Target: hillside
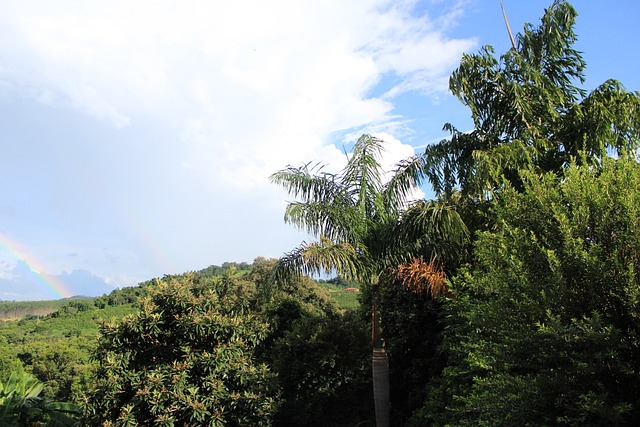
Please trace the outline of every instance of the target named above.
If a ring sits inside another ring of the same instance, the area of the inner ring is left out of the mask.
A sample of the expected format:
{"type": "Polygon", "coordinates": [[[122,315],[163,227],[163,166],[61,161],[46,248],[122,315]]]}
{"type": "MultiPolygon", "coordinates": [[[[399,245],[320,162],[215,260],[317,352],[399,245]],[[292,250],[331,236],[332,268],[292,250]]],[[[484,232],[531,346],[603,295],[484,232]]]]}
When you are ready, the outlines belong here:
{"type": "MultiPolygon", "coordinates": [[[[118,319],[135,312],[138,299],[147,294],[147,289],[159,280],[151,279],[134,286],[117,289],[108,294],[97,298],[79,297],[58,300],[36,301],[0,302],[0,376],[5,377],[20,363],[47,384],[45,390],[48,396],[64,400],[80,401],[80,390],[84,389],[92,371],[91,353],[95,345],[100,325],[110,319],[118,319]]],[[[234,272],[242,277],[251,273],[253,264],[230,262],[221,266],[213,265],[197,271],[163,278],[182,277],[190,275],[206,278],[221,276],[234,272]]],[[[358,304],[356,291],[345,291],[346,284],[333,280],[317,283],[341,308],[355,308],[358,304]]]]}
{"type": "Polygon", "coordinates": [[[57,300],[37,301],[17,301],[13,302],[5,301],[0,301],[0,320],[4,321],[20,319],[30,317],[43,317],[55,312],[72,300],[77,301],[91,303],[93,302],[94,298],[82,297],[74,297],[57,300]]]}

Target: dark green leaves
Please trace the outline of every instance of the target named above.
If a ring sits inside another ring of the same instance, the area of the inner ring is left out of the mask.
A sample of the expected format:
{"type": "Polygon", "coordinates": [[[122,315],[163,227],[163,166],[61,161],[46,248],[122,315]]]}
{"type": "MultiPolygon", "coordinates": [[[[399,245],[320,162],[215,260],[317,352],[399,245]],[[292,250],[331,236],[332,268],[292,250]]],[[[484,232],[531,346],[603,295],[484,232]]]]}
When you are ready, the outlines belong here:
{"type": "Polygon", "coordinates": [[[597,168],[571,166],[560,180],[553,172],[540,176],[532,171],[522,171],[523,189],[504,188],[494,199],[492,212],[494,228],[479,234],[475,244],[475,260],[454,279],[454,297],[448,300],[445,339],[449,360],[441,390],[446,396],[444,423],[459,425],[631,425],[639,413],[637,402],[640,380],[640,325],[637,314],[640,310],[640,191],[640,165],[632,160],[607,159],[597,168]]]}

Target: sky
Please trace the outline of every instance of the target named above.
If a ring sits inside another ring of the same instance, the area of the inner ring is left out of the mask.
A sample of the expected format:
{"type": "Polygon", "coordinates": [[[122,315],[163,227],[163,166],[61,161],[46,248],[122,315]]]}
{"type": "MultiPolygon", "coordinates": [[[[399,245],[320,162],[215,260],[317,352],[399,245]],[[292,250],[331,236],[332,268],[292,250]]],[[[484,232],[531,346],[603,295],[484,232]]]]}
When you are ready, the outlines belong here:
{"type": "MultiPolygon", "coordinates": [[[[383,163],[388,170],[398,161],[447,136],[441,129],[447,121],[464,130],[471,127],[469,112],[447,91],[448,78],[464,53],[474,53],[487,43],[503,54],[510,46],[498,0],[348,0],[198,1],[192,0],[0,1],[0,300],[56,299],[76,295],[97,296],[156,277],[192,271],[227,262],[251,262],[257,257],[278,257],[310,238],[282,221],[288,195],[267,180],[270,174],[285,167],[315,161],[337,172],[345,163],[348,150],[360,134],[371,133],[387,141],[383,163]]],[[[578,12],[577,45],[587,63],[585,88],[591,90],[609,78],[619,79],[629,90],[640,90],[638,49],[640,5],[636,0],[572,1],[578,12]]],[[[503,0],[512,30],[520,33],[525,22],[536,24],[552,0],[503,0]]]]}

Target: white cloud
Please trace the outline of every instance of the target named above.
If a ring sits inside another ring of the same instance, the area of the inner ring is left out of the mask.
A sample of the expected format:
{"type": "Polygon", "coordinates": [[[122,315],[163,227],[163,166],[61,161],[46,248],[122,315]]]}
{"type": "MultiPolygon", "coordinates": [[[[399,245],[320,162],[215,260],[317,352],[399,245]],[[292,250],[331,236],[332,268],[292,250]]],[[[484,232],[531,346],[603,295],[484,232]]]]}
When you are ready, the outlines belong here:
{"type": "Polygon", "coordinates": [[[205,266],[217,241],[225,241],[223,260],[252,260],[246,254],[274,256],[299,236],[282,224],[283,192],[267,182],[269,174],[290,164],[318,161],[339,169],[346,161],[342,148],[332,145],[341,135],[355,141],[361,131],[383,135],[394,163],[414,151],[400,140],[410,132],[410,124],[394,111],[397,95],[412,91],[433,95],[445,93],[447,75],[474,40],[448,38],[444,32],[460,10],[457,4],[437,16],[415,13],[417,7],[429,10],[431,3],[382,0],[329,0],[321,2],[300,0],[215,2],[202,0],[74,1],[3,2],[0,6],[0,106],[30,115],[23,122],[30,123],[37,111],[24,101],[48,107],[39,113],[52,123],[33,123],[49,133],[32,136],[29,147],[23,128],[16,128],[16,157],[5,157],[15,180],[25,194],[30,194],[26,204],[22,195],[5,196],[0,212],[15,210],[15,238],[29,241],[52,274],[84,268],[116,285],[135,277],[143,281],[151,266],[167,274],[205,266]],[[47,232],[29,231],[28,217],[47,232]],[[60,254],[77,253],[73,260],[60,254]]]}
{"type": "Polygon", "coordinates": [[[122,128],[139,115],[151,114],[181,130],[188,148],[180,153],[185,165],[208,170],[209,178],[244,187],[265,179],[265,172],[282,163],[283,158],[294,163],[316,153],[333,131],[391,120],[392,96],[416,88],[432,92],[446,90],[446,73],[473,41],[447,39],[427,16],[412,17],[412,2],[363,1],[335,1],[317,2],[292,0],[275,2],[251,1],[226,2],[184,1],[97,2],[87,5],[76,2],[43,2],[15,3],[2,20],[7,41],[0,47],[1,60],[11,65],[0,70],[0,76],[43,102],[67,105],[122,128]],[[386,99],[368,97],[370,91],[389,72],[400,76],[399,82],[386,93],[386,99]]]}

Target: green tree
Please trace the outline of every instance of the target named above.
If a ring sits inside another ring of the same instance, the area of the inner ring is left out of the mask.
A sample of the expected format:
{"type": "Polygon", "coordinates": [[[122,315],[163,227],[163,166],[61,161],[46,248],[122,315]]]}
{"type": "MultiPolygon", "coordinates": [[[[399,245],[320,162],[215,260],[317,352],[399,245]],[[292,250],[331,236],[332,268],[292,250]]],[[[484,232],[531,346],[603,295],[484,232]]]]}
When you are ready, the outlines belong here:
{"type": "Polygon", "coordinates": [[[91,337],[87,336],[78,337],[74,334],[67,337],[52,338],[35,340],[25,345],[18,357],[25,362],[25,367],[44,384],[44,393],[48,398],[59,401],[70,401],[77,404],[82,402],[84,393],[90,384],[93,365],[90,360],[90,356],[95,340],[95,332],[91,337]]]}
{"type": "MultiPolygon", "coordinates": [[[[621,289],[632,302],[636,291],[633,273],[625,284],[610,280],[609,274],[619,278],[633,269],[629,262],[622,267],[617,255],[602,253],[599,261],[581,259],[585,252],[555,260],[568,229],[579,235],[570,222],[562,222],[551,212],[527,204],[519,197],[543,199],[545,192],[557,195],[557,200],[546,200],[550,205],[567,207],[567,218],[574,216],[572,196],[551,191],[565,183],[567,170],[594,174],[571,180],[586,185],[606,168],[600,169],[611,153],[634,164],[640,140],[640,94],[627,92],[621,83],[610,79],[590,93],[581,88],[585,64],[579,52],[574,49],[576,12],[566,1],[556,1],[545,12],[539,27],[527,24],[508,52],[498,58],[489,45],[476,54],[465,55],[450,80],[450,89],[471,111],[475,129],[462,133],[449,123],[444,126],[453,136],[427,148],[422,158],[423,172],[439,195],[455,206],[476,239],[457,257],[469,265],[454,273],[455,293],[444,302],[447,327],[443,344],[449,359],[440,383],[429,387],[431,404],[413,418],[417,425],[462,425],[635,424],[638,395],[631,385],[637,369],[634,364],[637,332],[628,326],[635,306],[621,304],[621,289]],[[631,400],[620,399],[614,384],[624,383],[631,400]],[[560,276],[545,275],[547,264],[563,271],[560,276]],[[531,183],[545,173],[546,187],[531,183]],[[532,349],[550,347],[550,351],[532,354],[532,349]],[[617,313],[615,322],[605,314],[617,313]]],[[[584,235],[571,240],[575,250],[596,237],[584,235]]],[[[597,192],[610,190],[591,187],[593,201],[599,199],[597,192]]],[[[596,210],[582,206],[582,215],[590,215],[596,210]]],[[[608,235],[603,221],[598,239],[608,235]]],[[[628,225],[612,233],[620,239],[628,225]]],[[[597,228],[594,221],[586,229],[595,234],[597,228]]],[[[614,230],[621,222],[612,222],[607,226],[614,230]]],[[[621,253],[634,252],[628,246],[621,253]]]]}
{"type": "Polygon", "coordinates": [[[470,109],[475,128],[470,132],[460,132],[451,124],[444,125],[452,134],[452,138],[430,146],[424,152],[425,171],[437,194],[450,195],[458,188],[466,195],[477,198],[500,185],[501,176],[518,186],[518,169],[525,165],[532,165],[541,172],[552,171],[560,172],[573,160],[592,165],[611,152],[621,155],[633,153],[639,142],[640,116],[640,98],[637,93],[628,93],[620,82],[609,80],[587,95],[585,90],[576,85],[583,83],[585,64],[579,52],[572,47],[577,39],[573,29],[577,14],[573,7],[565,1],[557,0],[546,10],[539,26],[526,25],[523,33],[517,35],[515,47],[496,59],[491,46],[485,46],[476,54],[464,54],[458,69],[450,77],[450,90],[470,109]]]}
{"type": "Polygon", "coordinates": [[[306,313],[291,301],[285,305],[280,305],[281,308],[288,307],[291,313],[296,313],[296,317],[271,345],[265,355],[269,356],[268,364],[276,375],[282,391],[282,403],[277,416],[277,424],[285,426],[353,426],[365,421],[370,417],[373,405],[369,353],[367,344],[370,339],[367,322],[353,312],[330,315],[306,313]]]}
{"type": "Polygon", "coordinates": [[[462,241],[465,229],[456,213],[443,204],[416,202],[406,217],[414,220],[400,221],[402,212],[409,206],[408,197],[420,178],[421,158],[412,158],[400,164],[387,181],[379,161],[383,148],[383,141],[364,134],[357,141],[345,167],[339,174],[325,173],[321,166],[311,167],[307,164],[299,168],[290,167],[272,175],[272,181],[284,187],[292,195],[301,200],[288,203],[284,220],[318,237],[318,242],[306,243],[281,258],[279,271],[304,273],[335,272],[374,291],[372,302],[373,326],[373,377],[376,421],[379,426],[389,425],[389,394],[388,357],[380,335],[378,317],[375,307],[375,290],[380,274],[388,268],[406,260],[419,248],[423,250],[436,248],[435,242],[462,241]]]}
{"type": "Polygon", "coordinates": [[[431,404],[419,418],[421,424],[427,420],[436,425],[576,425],[637,425],[640,420],[640,229],[640,165],[634,160],[616,160],[604,158],[601,168],[588,168],[572,165],[560,180],[553,172],[541,176],[533,171],[521,172],[521,191],[507,184],[495,198],[491,212],[496,228],[479,234],[475,248],[476,263],[465,268],[454,280],[453,296],[447,305],[446,349],[449,355],[449,365],[439,386],[433,388],[431,404]]]}
{"type": "Polygon", "coordinates": [[[260,302],[257,308],[270,326],[269,335],[259,346],[256,352],[258,361],[266,363],[275,375],[275,380],[280,390],[278,411],[274,418],[275,425],[334,426],[352,426],[369,418],[372,412],[371,385],[370,368],[367,363],[369,332],[366,323],[358,313],[344,312],[326,290],[310,278],[305,276],[292,277],[277,288],[273,286],[272,277],[278,260],[259,258],[255,259],[247,278],[255,283],[260,302]]]}
{"type": "Polygon", "coordinates": [[[255,294],[255,287],[231,275],[222,278],[200,279],[189,276],[158,281],[156,285],[148,287],[148,296],[140,299],[138,312],[116,323],[103,324],[96,354],[99,363],[96,386],[88,396],[87,421],[88,425],[167,425],[206,425],[211,426],[234,425],[257,426],[269,425],[276,410],[277,392],[272,383],[272,375],[266,365],[256,363],[254,350],[267,336],[270,327],[251,310],[255,294]]]}

